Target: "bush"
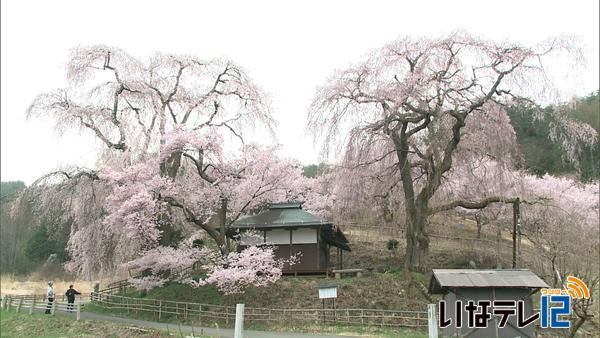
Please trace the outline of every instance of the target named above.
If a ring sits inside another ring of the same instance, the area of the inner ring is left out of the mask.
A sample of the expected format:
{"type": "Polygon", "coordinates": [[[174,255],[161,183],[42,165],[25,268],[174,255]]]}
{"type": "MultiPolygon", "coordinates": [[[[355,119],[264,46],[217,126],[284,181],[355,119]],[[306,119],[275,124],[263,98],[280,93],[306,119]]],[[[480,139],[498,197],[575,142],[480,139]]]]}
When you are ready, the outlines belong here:
{"type": "Polygon", "coordinates": [[[387,249],[391,251],[396,251],[398,250],[398,246],[399,244],[398,240],[394,239],[390,239],[387,243],[387,249]]]}
{"type": "Polygon", "coordinates": [[[204,245],[205,244],[203,239],[195,239],[192,244],[192,247],[197,248],[202,248],[204,245]]]}

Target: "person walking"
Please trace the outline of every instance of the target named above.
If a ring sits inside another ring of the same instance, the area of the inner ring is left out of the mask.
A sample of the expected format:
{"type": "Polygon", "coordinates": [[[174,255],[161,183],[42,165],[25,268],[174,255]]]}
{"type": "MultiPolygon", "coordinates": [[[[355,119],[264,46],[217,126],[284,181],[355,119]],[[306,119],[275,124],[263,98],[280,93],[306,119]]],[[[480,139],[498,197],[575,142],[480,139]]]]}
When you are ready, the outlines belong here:
{"type": "Polygon", "coordinates": [[[72,312],[75,299],[75,295],[80,295],[81,293],[74,289],[72,284],[71,286],[70,284],[69,288],[65,294],[67,296],[68,304],[67,308],[69,312],[72,312]]]}
{"type": "Polygon", "coordinates": [[[48,304],[46,309],[45,314],[50,314],[51,312],[52,305],[54,301],[54,297],[53,282],[51,281],[48,282],[47,292],[48,304]]]}

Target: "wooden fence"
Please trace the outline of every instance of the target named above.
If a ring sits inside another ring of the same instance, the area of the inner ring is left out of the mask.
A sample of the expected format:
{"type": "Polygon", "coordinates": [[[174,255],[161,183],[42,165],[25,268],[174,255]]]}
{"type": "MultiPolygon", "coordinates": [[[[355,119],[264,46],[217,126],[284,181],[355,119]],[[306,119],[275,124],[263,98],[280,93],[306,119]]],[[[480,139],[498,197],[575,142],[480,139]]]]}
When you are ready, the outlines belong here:
{"type": "Polygon", "coordinates": [[[125,292],[123,291],[130,286],[130,284],[127,279],[123,279],[125,280],[120,280],[115,282],[109,283],[106,288],[102,289],[97,292],[112,294],[121,292],[121,293],[125,292]]]}
{"type": "Polygon", "coordinates": [[[55,312],[76,313],[76,320],[81,319],[81,312],[84,306],[84,302],[81,299],[72,304],[64,301],[60,301],[57,299],[50,303],[45,295],[2,295],[1,305],[1,309],[10,311],[14,307],[16,312],[27,311],[30,315],[36,310],[49,310],[53,316],[55,312]]]}
{"type": "MultiPolygon", "coordinates": [[[[273,324],[293,324],[298,325],[309,324],[330,323],[348,325],[400,327],[408,327],[412,328],[427,327],[427,311],[406,311],[367,309],[277,309],[245,307],[244,320],[248,323],[273,324]]],[[[137,314],[142,313],[150,314],[156,319],[175,318],[179,320],[192,321],[200,325],[207,324],[211,325],[216,322],[227,325],[235,323],[235,306],[229,306],[138,298],[119,296],[106,293],[93,293],[91,299],[92,303],[105,308],[119,310],[137,314]]]]}
{"type": "MultiPolygon", "coordinates": [[[[5,298],[5,297],[15,299],[23,298],[30,299],[35,298],[36,300],[40,300],[47,299],[46,294],[28,294],[24,295],[14,294],[4,294],[0,297],[5,298]]],[[[91,293],[81,293],[80,295],[76,295],[76,301],[83,302],[88,302],[91,297],[91,293]]],[[[55,301],[60,302],[67,302],[67,296],[63,294],[61,295],[55,295],[55,301]]]]}

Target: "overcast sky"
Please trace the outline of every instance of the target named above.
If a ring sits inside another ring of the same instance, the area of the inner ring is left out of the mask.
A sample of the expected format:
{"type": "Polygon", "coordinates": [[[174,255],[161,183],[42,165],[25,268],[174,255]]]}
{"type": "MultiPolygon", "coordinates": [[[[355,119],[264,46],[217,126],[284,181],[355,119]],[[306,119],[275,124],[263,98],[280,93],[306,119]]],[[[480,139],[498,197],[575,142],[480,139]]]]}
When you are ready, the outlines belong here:
{"type": "Polygon", "coordinates": [[[586,45],[589,64],[573,94],[584,95],[598,88],[599,1],[580,1],[366,1],[361,2],[339,1],[182,1],[44,1],[2,0],[1,8],[1,180],[23,180],[28,184],[41,175],[57,167],[71,165],[93,165],[94,152],[99,146],[90,134],[68,134],[58,138],[49,121],[25,121],[24,112],[36,94],[65,85],[64,67],[70,49],[77,45],[105,44],[121,48],[134,56],[145,57],[156,51],[196,55],[202,58],[225,56],[246,68],[253,79],[271,95],[275,116],[278,121],[277,140],[282,146],[284,154],[306,163],[318,162],[318,150],[313,149],[312,140],[303,133],[306,111],[317,86],[321,85],[334,69],[348,66],[369,51],[401,35],[436,36],[458,29],[464,29],[481,37],[498,40],[508,39],[531,44],[557,34],[572,34],[580,36],[586,45]]]}

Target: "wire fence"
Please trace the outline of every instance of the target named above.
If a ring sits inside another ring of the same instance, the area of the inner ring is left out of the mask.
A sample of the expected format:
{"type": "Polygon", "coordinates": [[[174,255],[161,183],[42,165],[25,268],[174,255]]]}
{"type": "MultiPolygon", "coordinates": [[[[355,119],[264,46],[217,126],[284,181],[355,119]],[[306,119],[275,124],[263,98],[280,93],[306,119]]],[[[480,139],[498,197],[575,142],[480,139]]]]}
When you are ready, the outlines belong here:
{"type": "MultiPolygon", "coordinates": [[[[495,236],[492,238],[487,234],[483,234],[480,238],[476,237],[462,236],[449,236],[435,229],[431,229],[429,235],[431,247],[448,248],[446,247],[457,248],[467,248],[475,251],[494,252],[500,255],[507,256],[512,256],[512,244],[504,240],[498,240],[495,236]]],[[[394,239],[399,240],[400,244],[404,242],[403,240],[406,236],[404,229],[398,226],[372,225],[350,223],[341,226],[344,231],[347,235],[355,240],[366,242],[371,242],[386,241],[389,239],[394,239]]],[[[535,249],[522,245],[520,249],[523,255],[536,255],[535,249]]]]}

